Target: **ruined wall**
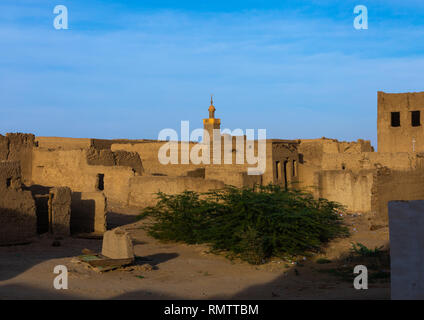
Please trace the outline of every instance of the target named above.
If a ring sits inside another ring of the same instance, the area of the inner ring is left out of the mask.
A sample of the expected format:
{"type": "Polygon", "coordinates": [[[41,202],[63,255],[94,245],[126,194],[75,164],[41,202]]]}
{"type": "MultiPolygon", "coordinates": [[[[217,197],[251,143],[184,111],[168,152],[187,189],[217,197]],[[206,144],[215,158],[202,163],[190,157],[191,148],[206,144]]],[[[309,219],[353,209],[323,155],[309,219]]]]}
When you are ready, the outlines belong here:
{"type": "Polygon", "coordinates": [[[108,149],[96,149],[92,147],[87,150],[87,164],[94,166],[123,166],[128,167],[133,169],[136,174],[141,175],[144,171],[143,167],[142,162],[137,152],[131,152],[120,150],[114,151],[114,152],[108,149]]]}
{"type": "Polygon", "coordinates": [[[65,150],[69,150],[88,149],[91,145],[91,139],[87,138],[75,138],[53,137],[41,137],[37,136],[35,140],[38,146],[39,147],[44,149],[65,150]]]}
{"type": "Polygon", "coordinates": [[[252,187],[257,184],[262,185],[262,175],[250,175],[246,172],[244,167],[238,168],[231,167],[233,168],[220,167],[222,168],[210,166],[205,169],[205,179],[222,181],[224,184],[233,186],[238,187],[252,187]]]}
{"type": "Polygon", "coordinates": [[[340,203],[347,207],[348,210],[356,212],[371,212],[371,203],[372,191],[375,170],[360,170],[356,172],[349,170],[329,170],[325,171],[316,172],[319,192],[317,196],[340,203]]]}
{"type": "Polygon", "coordinates": [[[132,140],[128,139],[91,139],[90,144],[90,146],[96,149],[108,149],[110,150],[112,145],[115,144],[126,144],[143,143],[156,141],[157,140],[141,139],[132,140]]]}
{"type": "Polygon", "coordinates": [[[8,133],[4,136],[0,135],[0,160],[7,161],[19,161],[21,169],[21,173],[22,183],[29,184],[31,180],[32,160],[32,151],[35,144],[35,139],[34,135],[30,134],[16,133],[8,133]]]}
{"type": "Polygon", "coordinates": [[[0,161],[6,161],[8,157],[9,151],[9,139],[6,137],[0,134],[0,161]]]}
{"type": "MultiPolygon", "coordinates": [[[[239,186],[251,185],[262,180],[259,176],[246,176],[246,165],[201,165],[191,164],[163,165],[159,163],[158,158],[159,149],[166,142],[145,142],[111,144],[107,141],[97,140],[95,144],[90,142],[90,148],[80,148],[86,146],[87,140],[73,142],[66,138],[65,143],[55,140],[44,139],[44,145],[49,145],[49,148],[40,147],[34,148],[32,168],[33,172],[32,177],[32,184],[46,186],[66,186],[71,188],[73,192],[88,192],[103,191],[107,197],[109,202],[124,205],[129,205],[130,186],[129,179],[140,174],[148,176],[155,177],[181,177],[179,176],[206,178],[205,169],[216,168],[215,178],[219,177],[228,183],[239,186]],[[100,189],[99,175],[101,175],[103,190],[100,189]],[[53,143],[61,144],[53,149],[53,143]]],[[[196,144],[191,142],[188,147],[193,148],[196,144]]]]}
{"type": "Polygon", "coordinates": [[[204,180],[205,176],[205,168],[203,168],[201,167],[187,172],[187,176],[190,177],[203,178],[204,180]]]}
{"type": "Polygon", "coordinates": [[[424,107],[424,92],[412,93],[390,93],[378,92],[377,130],[378,140],[378,152],[413,152],[413,139],[415,139],[415,152],[420,152],[424,151],[424,132],[422,126],[424,107]],[[391,117],[392,112],[400,112],[400,126],[392,126],[391,117]],[[416,126],[412,126],[412,111],[420,111],[420,125],[416,126]]]}
{"type": "MultiPolygon", "coordinates": [[[[113,152],[110,148],[115,141],[122,143],[127,142],[131,140],[112,140],[90,139],[69,138],[49,137],[37,137],[36,140],[37,145],[41,150],[56,151],[87,150],[87,164],[95,166],[123,166],[132,168],[138,174],[143,174],[143,166],[140,158],[136,152],[129,152],[121,150],[117,150],[113,152]]],[[[134,140],[135,143],[138,140],[134,140]]]]}
{"type": "Polygon", "coordinates": [[[367,169],[374,169],[388,163],[396,163],[401,167],[408,168],[412,165],[412,161],[407,154],[400,159],[393,154],[382,155],[376,153],[368,140],[359,139],[355,142],[349,142],[339,141],[335,139],[322,138],[320,139],[309,139],[301,140],[298,147],[299,159],[299,187],[312,192],[318,187],[317,174],[323,170],[351,170],[355,171],[367,169]]]}
{"type": "Polygon", "coordinates": [[[224,183],[220,181],[199,178],[187,177],[171,177],[149,176],[142,176],[140,177],[135,177],[131,178],[130,183],[129,205],[133,207],[138,207],[142,208],[156,203],[156,193],[160,191],[169,194],[175,194],[180,193],[186,190],[190,190],[200,192],[206,192],[213,189],[219,189],[224,187],[224,183]]]}
{"type": "Polygon", "coordinates": [[[277,184],[284,186],[296,186],[298,180],[299,170],[298,166],[299,162],[299,157],[297,148],[298,142],[293,141],[278,140],[274,139],[272,140],[267,140],[266,170],[263,176],[262,182],[265,186],[270,183],[277,184]]]}
{"type": "Polygon", "coordinates": [[[111,145],[115,143],[119,143],[123,144],[130,143],[136,143],[151,140],[137,140],[117,139],[113,140],[105,139],[79,138],[53,137],[43,137],[37,136],[36,141],[39,147],[49,149],[71,150],[86,149],[93,148],[99,150],[106,149],[110,149],[111,145]]]}
{"type": "MultiPolygon", "coordinates": [[[[368,141],[359,140],[356,142],[348,143],[330,139],[317,139],[313,140],[302,140],[299,146],[300,161],[299,170],[299,180],[302,188],[309,190],[317,197],[321,197],[344,204],[350,211],[366,212],[373,216],[377,212],[381,215],[385,214],[388,199],[393,195],[392,191],[381,186],[374,176],[381,168],[386,167],[407,173],[424,167],[423,155],[419,153],[410,153],[372,152],[372,148],[368,141]],[[375,199],[382,199],[382,204],[375,199]]],[[[395,184],[394,178],[390,177],[391,184],[395,184]]]]}
{"type": "Polygon", "coordinates": [[[303,158],[303,163],[312,166],[320,167],[328,160],[324,158],[324,156],[331,157],[337,157],[343,155],[347,157],[365,153],[374,153],[374,149],[371,145],[369,140],[365,140],[359,139],[355,142],[351,142],[339,141],[335,139],[322,138],[320,139],[305,139],[299,140],[298,151],[299,155],[303,158]]]}
{"type": "MultiPolygon", "coordinates": [[[[90,192],[103,191],[109,202],[128,206],[131,202],[131,197],[136,198],[137,194],[144,191],[135,190],[136,184],[130,185],[130,178],[140,175],[153,178],[158,178],[156,182],[161,183],[160,177],[181,177],[196,178],[196,184],[189,184],[190,188],[194,188],[199,185],[200,190],[205,190],[203,186],[210,185],[214,187],[215,183],[211,184],[209,180],[219,180],[221,185],[227,184],[240,187],[258,184],[277,182],[283,184],[289,184],[297,180],[298,172],[297,163],[299,159],[296,148],[297,142],[285,140],[266,140],[266,171],[264,175],[247,175],[247,167],[256,167],[256,164],[236,164],[236,160],[239,150],[236,145],[238,137],[227,136],[231,141],[229,150],[221,144],[221,164],[182,164],[181,143],[178,144],[179,164],[172,164],[162,165],[158,159],[159,149],[167,143],[166,141],[128,140],[74,139],[44,138],[38,140],[39,147],[34,148],[32,168],[32,184],[47,186],[66,186],[71,188],[73,192],[90,192]],[[229,151],[232,164],[224,164],[225,156],[229,151]],[[278,169],[274,164],[278,161],[282,164],[278,169]],[[203,179],[203,184],[198,181],[203,179]]],[[[183,191],[186,186],[186,180],[173,179],[172,183],[179,184],[177,189],[183,191]]],[[[241,137],[244,155],[247,154],[247,145],[245,137],[241,137]]],[[[254,156],[258,157],[258,140],[253,145],[254,156]]],[[[190,153],[199,143],[189,142],[188,147],[190,153]]],[[[227,137],[222,136],[222,141],[227,137]]]]}
{"type": "Polygon", "coordinates": [[[388,202],[400,200],[418,200],[424,198],[424,169],[409,170],[392,170],[386,167],[381,167],[377,169],[366,169],[354,171],[350,170],[329,170],[321,171],[316,173],[316,180],[319,186],[317,196],[341,203],[346,206],[349,211],[367,213],[371,225],[387,225],[388,217],[388,202]]]}
{"type": "Polygon", "coordinates": [[[370,169],[386,166],[396,170],[413,170],[424,167],[424,159],[423,154],[417,153],[408,153],[404,152],[394,153],[366,152],[355,154],[323,154],[322,159],[322,164],[321,168],[324,170],[347,170],[370,169]]]}
{"type": "Polygon", "coordinates": [[[299,152],[303,154],[305,158],[312,160],[318,160],[318,162],[313,162],[319,164],[321,160],[321,155],[330,153],[334,154],[343,153],[347,153],[352,154],[366,152],[374,152],[374,149],[371,145],[370,140],[365,140],[359,139],[356,141],[349,142],[343,141],[339,141],[336,139],[331,139],[323,137],[319,139],[300,139],[298,148],[299,152]]]}
{"type": "Polygon", "coordinates": [[[372,190],[372,219],[375,224],[381,223],[386,225],[388,220],[388,201],[407,200],[417,200],[424,199],[424,169],[419,169],[412,171],[403,171],[391,170],[387,168],[380,168],[374,176],[374,182],[372,190]]]}
{"type": "MultiPolygon", "coordinates": [[[[204,166],[203,164],[197,165],[191,163],[189,164],[181,164],[181,147],[179,144],[178,155],[178,164],[169,164],[163,165],[159,162],[158,157],[160,148],[168,142],[162,141],[147,141],[149,142],[137,143],[131,143],[119,144],[121,143],[112,144],[111,149],[113,152],[124,151],[137,153],[141,159],[145,175],[156,175],[179,176],[183,176],[188,174],[188,172],[204,166]]],[[[193,143],[189,143],[189,150],[191,150],[195,144],[193,143]]]]}
{"type": "Polygon", "coordinates": [[[50,208],[51,212],[51,230],[54,235],[65,236],[69,236],[71,231],[70,232],[71,209],[71,189],[67,187],[55,187],[50,190],[51,198],[50,208]]]}
{"type": "MultiPolygon", "coordinates": [[[[222,177],[224,182],[233,179],[229,176],[234,176],[241,175],[237,172],[242,172],[246,173],[243,179],[243,186],[251,185],[256,183],[267,184],[271,183],[283,185],[290,185],[297,182],[298,178],[298,162],[299,158],[297,150],[297,146],[298,142],[293,140],[272,139],[262,140],[254,140],[253,145],[251,140],[234,136],[222,135],[221,149],[222,163],[224,163],[226,155],[231,152],[232,165],[210,166],[210,172],[222,172],[222,168],[228,171],[229,177],[222,177]],[[264,143],[266,147],[265,159],[260,159],[265,165],[265,172],[261,175],[248,175],[247,173],[249,168],[255,171],[262,169],[258,163],[249,164],[248,159],[249,155],[257,159],[261,156],[259,148],[259,143],[264,143]],[[226,139],[231,140],[232,144],[231,150],[225,150],[226,139]],[[243,164],[237,164],[237,157],[240,152],[245,156],[242,159],[243,164]]],[[[241,183],[236,184],[233,181],[232,185],[242,186],[241,183]]],[[[220,179],[217,175],[215,179],[220,179]]]]}
{"type": "Polygon", "coordinates": [[[136,174],[130,167],[110,166],[95,166],[87,164],[87,150],[82,149],[74,150],[55,150],[39,148],[35,148],[33,154],[33,164],[32,181],[34,185],[51,186],[66,186],[71,188],[75,192],[90,192],[103,191],[110,201],[124,205],[128,204],[129,184],[129,179],[136,174]],[[99,190],[99,174],[103,176],[103,190],[99,190]]]}
{"type": "Polygon", "coordinates": [[[322,138],[320,139],[300,140],[300,145],[298,146],[299,158],[299,185],[301,188],[311,192],[316,198],[320,197],[341,203],[346,206],[348,210],[359,212],[371,212],[371,191],[373,184],[373,175],[377,168],[389,163],[394,164],[407,170],[414,165],[419,165],[420,161],[410,155],[405,154],[400,157],[394,154],[380,154],[375,152],[369,141],[361,140],[354,142],[346,142],[333,139],[322,138]]]}
{"type": "MultiPolygon", "coordinates": [[[[237,138],[223,135],[221,145],[221,164],[195,164],[191,163],[187,164],[181,164],[181,145],[178,146],[179,164],[172,164],[162,165],[158,160],[159,149],[167,143],[163,141],[128,144],[112,144],[111,151],[124,150],[131,152],[137,152],[142,160],[143,165],[146,175],[187,176],[193,171],[199,168],[204,168],[214,175],[214,179],[222,179],[227,183],[235,185],[240,185],[240,172],[246,172],[249,167],[256,168],[256,164],[249,165],[245,160],[243,164],[236,164],[237,152],[243,152],[246,157],[247,154],[246,149],[247,147],[246,140],[242,138],[243,144],[241,150],[237,149],[237,138]],[[226,151],[224,147],[225,139],[230,139],[231,147],[226,151]],[[228,152],[232,153],[228,157],[232,163],[230,164],[225,164],[225,160],[228,152]]],[[[277,160],[283,164],[286,160],[288,163],[287,174],[289,183],[297,179],[292,175],[293,171],[297,175],[297,168],[298,156],[296,148],[296,142],[287,140],[266,140],[266,170],[263,176],[263,183],[273,183],[277,182],[276,168],[274,165],[277,160]],[[295,161],[296,170],[293,170],[293,161],[295,161]]],[[[258,157],[258,144],[255,140],[254,147],[254,156],[258,157]]],[[[189,152],[198,144],[190,142],[189,145],[189,152]]],[[[284,176],[283,170],[279,175],[280,179],[279,183],[283,183],[282,177],[284,176]]],[[[257,182],[257,178],[250,178],[249,182],[253,179],[257,182]]]]}
{"type": "Polygon", "coordinates": [[[326,139],[318,139],[314,140],[302,140],[299,149],[300,156],[299,175],[300,184],[303,188],[313,192],[314,196],[320,196],[340,202],[352,210],[359,211],[369,210],[369,198],[370,192],[363,192],[369,189],[369,177],[361,183],[361,175],[368,170],[376,170],[383,167],[388,167],[394,170],[405,171],[418,170],[424,168],[424,156],[422,153],[394,152],[368,152],[371,147],[367,141],[360,140],[352,143],[341,143],[336,140],[326,139]],[[342,180],[346,185],[344,188],[340,185],[342,180]],[[360,202],[365,201],[362,205],[357,204],[358,200],[360,202]],[[321,190],[316,192],[317,186],[321,190]],[[354,201],[354,197],[360,198],[354,201]],[[320,178],[325,179],[320,182],[320,178]],[[355,190],[358,190],[355,196],[355,190]],[[344,170],[346,174],[342,173],[344,170]]]}
{"type": "MultiPolygon", "coordinates": [[[[111,148],[114,152],[121,150],[138,153],[142,161],[145,175],[152,175],[159,176],[163,175],[176,177],[179,176],[187,176],[193,171],[200,168],[212,167],[217,168],[224,167],[230,170],[235,167],[241,167],[231,164],[226,165],[202,164],[204,163],[196,164],[191,163],[186,164],[182,163],[181,150],[181,144],[178,145],[178,164],[173,164],[171,163],[164,165],[159,162],[158,157],[160,148],[166,144],[166,142],[158,141],[154,142],[149,142],[133,144],[113,144],[111,148]]],[[[197,143],[189,142],[189,153],[197,143]]],[[[234,170],[239,171],[237,168],[234,170]]],[[[240,165],[244,167],[247,166],[240,165]]]]}
{"type": "Polygon", "coordinates": [[[107,227],[106,223],[107,203],[106,198],[103,192],[72,192],[72,211],[70,224],[72,233],[88,233],[92,232],[99,233],[104,233],[107,227]]]}
{"type": "Polygon", "coordinates": [[[19,161],[0,161],[0,244],[6,244],[17,243],[25,241],[36,235],[37,227],[37,223],[35,202],[30,191],[23,191],[21,187],[21,173],[19,161]]]}

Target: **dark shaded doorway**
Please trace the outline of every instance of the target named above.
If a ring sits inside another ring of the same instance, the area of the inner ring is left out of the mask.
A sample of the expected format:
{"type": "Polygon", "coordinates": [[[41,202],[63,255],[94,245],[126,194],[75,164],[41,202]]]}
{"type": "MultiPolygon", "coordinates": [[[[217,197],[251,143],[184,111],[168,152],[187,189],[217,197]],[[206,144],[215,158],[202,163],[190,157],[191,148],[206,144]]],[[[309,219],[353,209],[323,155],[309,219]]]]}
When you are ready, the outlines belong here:
{"type": "Polygon", "coordinates": [[[102,191],[104,190],[104,174],[98,174],[97,177],[97,181],[96,186],[97,190],[102,191]]]}
{"type": "Polygon", "coordinates": [[[36,195],[35,198],[36,207],[37,227],[37,234],[41,234],[49,232],[49,195],[36,195]]]}
{"type": "Polygon", "coordinates": [[[277,182],[279,182],[280,178],[281,166],[280,161],[276,161],[275,164],[275,170],[276,172],[275,177],[277,182]]]}
{"type": "Polygon", "coordinates": [[[288,161],[286,161],[288,160],[284,161],[284,169],[283,167],[284,171],[284,184],[286,191],[288,187],[287,173],[287,169],[288,161]]]}

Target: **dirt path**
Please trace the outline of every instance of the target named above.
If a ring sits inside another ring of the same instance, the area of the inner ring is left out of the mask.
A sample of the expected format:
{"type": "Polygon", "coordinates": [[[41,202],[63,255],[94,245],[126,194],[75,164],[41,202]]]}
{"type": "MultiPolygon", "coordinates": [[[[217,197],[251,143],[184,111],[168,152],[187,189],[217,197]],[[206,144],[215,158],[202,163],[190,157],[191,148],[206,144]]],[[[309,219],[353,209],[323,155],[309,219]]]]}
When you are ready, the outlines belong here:
{"type": "Polygon", "coordinates": [[[150,237],[140,227],[140,223],[125,225],[134,240],[136,255],[141,257],[156,268],[150,271],[112,271],[100,274],[72,261],[74,256],[80,255],[82,249],[87,248],[97,252],[101,251],[101,240],[95,240],[68,238],[61,241],[61,247],[53,247],[51,238],[43,237],[28,245],[8,247],[0,247],[0,299],[175,299],[386,299],[390,297],[389,282],[370,284],[368,290],[355,290],[351,283],[329,274],[317,271],[323,268],[331,268],[339,264],[336,260],[339,255],[349,250],[352,241],[363,243],[371,248],[386,244],[388,239],[387,228],[371,231],[361,217],[348,217],[347,222],[351,224],[352,238],[334,241],[330,244],[324,257],[336,261],[322,266],[309,259],[303,262],[302,266],[276,260],[260,266],[254,266],[241,262],[232,262],[224,257],[208,253],[208,247],[199,245],[169,244],[161,243],[150,237]],[[61,264],[69,268],[69,290],[59,290],[53,289],[54,267],[61,264]]]}

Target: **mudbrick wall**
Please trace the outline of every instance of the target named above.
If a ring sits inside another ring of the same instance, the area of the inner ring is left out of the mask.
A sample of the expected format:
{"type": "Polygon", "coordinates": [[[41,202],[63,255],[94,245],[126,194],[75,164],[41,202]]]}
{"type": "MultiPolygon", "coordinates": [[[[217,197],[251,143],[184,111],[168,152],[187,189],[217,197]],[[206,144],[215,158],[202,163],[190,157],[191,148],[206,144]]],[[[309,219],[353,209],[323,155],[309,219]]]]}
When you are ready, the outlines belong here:
{"type": "Polygon", "coordinates": [[[30,183],[31,179],[32,161],[32,151],[35,144],[35,137],[33,134],[11,133],[7,133],[6,136],[0,135],[0,160],[19,161],[21,166],[22,182],[26,184],[30,183]]]}
{"type": "Polygon", "coordinates": [[[70,224],[72,233],[90,233],[88,232],[102,233],[106,231],[106,224],[107,202],[106,198],[103,192],[72,192],[72,203],[71,205],[72,211],[70,224]]]}
{"type": "Polygon", "coordinates": [[[322,138],[320,139],[305,139],[299,140],[300,142],[298,149],[299,154],[302,154],[305,160],[305,163],[312,165],[321,166],[323,159],[324,154],[357,154],[367,152],[374,152],[374,148],[371,146],[370,141],[366,140],[359,140],[355,142],[349,142],[339,141],[335,139],[322,138]]]}
{"type": "Polygon", "coordinates": [[[422,126],[424,125],[423,121],[424,107],[424,92],[400,93],[392,93],[378,92],[377,137],[378,135],[378,152],[424,152],[424,132],[422,126]],[[412,112],[418,112],[418,123],[412,124],[412,112]],[[396,113],[398,122],[392,124],[393,117],[396,113]]]}
{"type": "Polygon", "coordinates": [[[356,171],[348,170],[327,170],[315,173],[318,184],[318,197],[325,198],[329,200],[338,202],[346,206],[348,210],[358,212],[369,213],[371,210],[371,189],[373,186],[375,170],[360,170],[356,171]]]}
{"type": "Polygon", "coordinates": [[[341,170],[371,169],[386,166],[396,170],[413,170],[424,167],[424,158],[422,153],[412,153],[403,152],[393,153],[361,152],[363,153],[351,154],[323,154],[321,169],[326,170],[336,170],[343,169],[341,170]]]}
{"type": "Polygon", "coordinates": [[[371,191],[372,195],[372,216],[369,217],[374,221],[375,225],[379,223],[386,225],[388,222],[388,201],[405,200],[420,200],[424,199],[424,170],[420,169],[409,171],[392,170],[386,167],[382,168],[378,169],[374,175],[374,183],[371,191]]]}
{"type": "Polygon", "coordinates": [[[112,151],[109,149],[96,149],[92,147],[87,151],[87,161],[88,165],[99,166],[123,166],[133,168],[134,172],[140,175],[143,173],[143,166],[140,158],[137,152],[132,152],[124,151],[122,150],[112,151]]]}
{"type": "Polygon", "coordinates": [[[317,197],[322,197],[345,205],[349,211],[365,213],[370,221],[370,226],[378,226],[387,225],[388,221],[388,201],[404,201],[424,199],[424,169],[420,168],[415,170],[393,170],[386,167],[380,167],[375,169],[351,170],[326,170],[315,173],[315,180],[317,184],[317,197]]]}
{"type": "Polygon", "coordinates": [[[128,204],[129,184],[129,178],[136,176],[133,168],[122,166],[90,165],[87,162],[87,155],[88,151],[86,149],[64,150],[56,150],[40,148],[35,148],[33,155],[33,169],[32,176],[33,184],[45,186],[63,186],[70,187],[73,192],[90,192],[103,191],[110,202],[116,202],[124,205],[128,204]]]}
{"type": "MultiPolygon", "coordinates": [[[[97,231],[104,230],[104,205],[107,197],[108,203],[126,206],[144,206],[154,203],[154,193],[160,190],[169,193],[180,192],[186,190],[204,191],[229,184],[240,187],[258,184],[276,183],[292,185],[312,191],[316,197],[322,197],[339,202],[346,206],[349,210],[368,213],[377,219],[384,219],[387,215],[386,205],[389,200],[416,199],[421,197],[421,175],[415,173],[424,171],[424,157],[422,153],[376,153],[369,141],[343,142],[328,138],[295,141],[272,139],[266,141],[266,172],[261,176],[250,176],[246,174],[248,165],[225,164],[219,165],[191,164],[161,165],[158,158],[159,149],[167,142],[146,140],[116,140],[53,138],[37,138],[34,143],[34,135],[10,134],[0,137],[0,159],[15,158],[26,166],[31,162],[31,168],[26,168],[27,178],[31,178],[32,185],[52,187],[69,187],[75,195],[75,207],[84,215],[83,205],[88,205],[87,214],[96,217],[88,229],[97,231]],[[387,177],[381,174],[383,167],[388,167],[395,171],[387,177]],[[401,185],[405,181],[405,187],[396,187],[397,179],[401,185]],[[93,205],[99,202],[99,212],[93,205]],[[98,193],[102,195],[104,201],[97,197],[98,193]],[[81,197],[78,201],[78,193],[81,197]]],[[[238,151],[233,142],[231,153],[234,163],[238,151]]],[[[197,143],[189,143],[189,150],[193,150],[197,143]]],[[[257,142],[253,149],[257,154],[257,142]]],[[[222,148],[222,157],[226,153],[222,148]]]]}
{"type": "Polygon", "coordinates": [[[154,205],[157,199],[156,193],[160,191],[169,194],[174,194],[189,190],[200,192],[206,192],[213,189],[219,189],[224,187],[224,183],[220,181],[200,178],[188,177],[176,177],[144,176],[139,177],[133,177],[130,181],[130,186],[129,205],[133,207],[144,207],[154,205]]]}
{"type": "Polygon", "coordinates": [[[128,204],[129,184],[129,178],[143,174],[143,165],[138,153],[122,150],[110,150],[111,145],[115,141],[124,144],[130,140],[79,139],[52,137],[36,137],[36,145],[33,149],[32,170],[32,184],[44,186],[61,186],[71,188],[73,192],[87,193],[103,192],[111,203],[128,204]]]}
{"type": "Polygon", "coordinates": [[[22,190],[20,165],[19,161],[0,161],[0,244],[7,244],[24,242],[36,235],[37,229],[37,223],[35,202],[30,191],[26,191],[22,190]]]}
{"type": "Polygon", "coordinates": [[[298,165],[299,161],[298,148],[298,141],[282,141],[275,139],[273,140],[267,140],[267,146],[266,169],[262,179],[264,184],[270,184],[268,183],[279,184],[289,187],[297,184],[299,176],[298,175],[298,165]]]}
{"type": "Polygon", "coordinates": [[[67,187],[55,187],[50,190],[50,194],[52,194],[51,201],[51,219],[52,233],[56,235],[66,236],[70,235],[71,206],[71,189],[67,187]]]}
{"type": "MultiPolygon", "coordinates": [[[[318,194],[319,173],[325,170],[349,170],[374,169],[374,163],[370,163],[366,159],[376,154],[369,141],[361,140],[354,142],[349,142],[339,141],[335,139],[329,139],[324,137],[320,139],[305,139],[299,140],[298,151],[299,155],[298,186],[300,188],[318,194]]],[[[333,191],[328,190],[329,194],[333,191]]],[[[325,189],[325,186],[320,187],[325,189]]]]}
{"type": "MultiPolygon", "coordinates": [[[[201,164],[199,165],[191,163],[187,164],[181,164],[181,144],[178,145],[179,164],[162,165],[158,159],[159,150],[167,143],[163,141],[147,141],[136,143],[127,143],[123,144],[115,143],[111,145],[111,150],[115,152],[122,150],[138,153],[142,161],[146,175],[161,175],[178,177],[190,175],[192,171],[200,168],[204,168],[212,174],[215,174],[214,179],[223,179],[224,182],[238,186],[243,186],[237,181],[241,181],[239,177],[234,179],[229,176],[239,176],[243,172],[247,172],[248,167],[256,168],[258,164],[236,164],[237,151],[243,152],[246,156],[247,143],[244,143],[241,151],[237,149],[237,139],[233,137],[232,142],[232,146],[229,151],[232,154],[228,157],[233,164],[225,164],[226,151],[224,148],[224,136],[223,136],[221,148],[221,164],[201,164]]],[[[287,179],[289,183],[297,181],[298,177],[293,177],[293,172],[297,174],[297,170],[292,169],[294,164],[297,169],[298,157],[296,146],[298,142],[289,140],[277,140],[266,140],[266,147],[265,172],[263,175],[262,180],[264,184],[273,183],[284,183],[284,171],[284,162],[287,161],[287,179]],[[278,160],[281,164],[280,171],[277,178],[276,168],[275,164],[278,160]]],[[[256,140],[254,144],[254,156],[258,157],[258,144],[256,140]]],[[[197,144],[190,142],[189,147],[190,152],[197,144]]],[[[252,180],[258,180],[255,178],[251,178],[248,183],[252,180]]]]}

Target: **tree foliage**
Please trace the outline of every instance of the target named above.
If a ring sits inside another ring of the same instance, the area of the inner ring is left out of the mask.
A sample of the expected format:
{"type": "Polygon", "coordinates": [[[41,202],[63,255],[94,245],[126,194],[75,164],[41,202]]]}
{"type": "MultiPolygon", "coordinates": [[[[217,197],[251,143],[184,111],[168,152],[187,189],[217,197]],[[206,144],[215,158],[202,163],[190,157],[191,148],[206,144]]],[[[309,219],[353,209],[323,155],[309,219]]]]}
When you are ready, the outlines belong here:
{"type": "Polygon", "coordinates": [[[311,194],[295,190],[287,190],[275,185],[244,188],[227,187],[223,189],[201,194],[189,191],[174,195],[158,193],[158,204],[143,210],[140,219],[148,216],[153,217],[153,223],[147,226],[150,235],[160,240],[184,242],[190,244],[209,243],[214,251],[226,251],[252,264],[259,264],[271,257],[279,257],[283,258],[288,256],[303,255],[309,252],[318,251],[323,244],[336,237],[347,235],[348,231],[337,212],[342,208],[339,204],[323,199],[315,200],[311,194]]]}

